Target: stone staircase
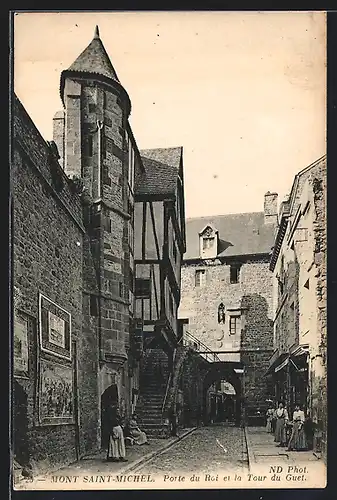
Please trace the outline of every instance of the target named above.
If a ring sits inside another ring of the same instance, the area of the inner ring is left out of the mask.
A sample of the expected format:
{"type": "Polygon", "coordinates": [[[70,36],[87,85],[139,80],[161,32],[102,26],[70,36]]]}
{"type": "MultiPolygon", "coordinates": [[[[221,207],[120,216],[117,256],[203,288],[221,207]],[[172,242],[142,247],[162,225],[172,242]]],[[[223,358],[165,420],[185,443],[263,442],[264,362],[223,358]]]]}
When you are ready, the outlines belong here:
{"type": "Polygon", "coordinates": [[[166,353],[161,349],[149,349],[146,352],[140,379],[140,395],[137,404],[136,411],[141,429],[150,437],[163,438],[167,437],[169,433],[169,428],[168,423],[163,421],[162,416],[162,409],[166,391],[169,376],[168,359],[166,353]]]}

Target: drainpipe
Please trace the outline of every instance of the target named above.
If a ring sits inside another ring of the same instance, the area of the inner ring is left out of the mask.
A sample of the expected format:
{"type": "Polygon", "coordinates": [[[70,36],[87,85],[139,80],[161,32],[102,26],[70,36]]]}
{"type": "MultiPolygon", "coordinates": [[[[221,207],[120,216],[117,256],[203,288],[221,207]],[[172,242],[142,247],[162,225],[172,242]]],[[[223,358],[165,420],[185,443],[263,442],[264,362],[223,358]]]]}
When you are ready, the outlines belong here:
{"type": "MultiPolygon", "coordinates": [[[[102,331],[101,327],[102,323],[102,311],[101,298],[102,292],[101,271],[100,273],[101,265],[101,251],[100,246],[102,234],[102,228],[100,223],[100,230],[98,245],[98,292],[99,296],[98,305],[98,343],[99,347],[98,366],[99,371],[102,357],[102,331]]],[[[102,146],[102,136],[103,122],[97,119],[98,144],[98,148],[97,183],[97,199],[100,200],[102,191],[101,186],[102,146]]],[[[100,387],[98,404],[99,406],[99,419],[100,421],[99,426],[101,430],[100,433],[100,439],[99,448],[101,448],[102,442],[102,432],[101,421],[102,417],[101,398],[102,382],[100,379],[100,387]]]]}
{"type": "Polygon", "coordinates": [[[98,141],[98,192],[98,197],[100,200],[102,191],[101,181],[101,177],[102,157],[101,159],[102,153],[102,137],[103,121],[99,120],[97,120],[98,141]]]}

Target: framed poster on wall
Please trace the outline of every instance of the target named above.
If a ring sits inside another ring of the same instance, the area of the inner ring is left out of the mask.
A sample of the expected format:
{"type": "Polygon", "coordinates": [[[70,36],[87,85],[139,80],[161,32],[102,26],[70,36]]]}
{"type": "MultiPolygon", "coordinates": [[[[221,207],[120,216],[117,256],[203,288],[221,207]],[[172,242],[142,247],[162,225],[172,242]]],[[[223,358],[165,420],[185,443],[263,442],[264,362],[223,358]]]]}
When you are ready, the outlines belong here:
{"type": "Polygon", "coordinates": [[[29,378],[29,346],[28,336],[29,328],[28,319],[21,313],[16,311],[14,317],[14,326],[13,349],[13,369],[15,377],[25,378],[29,378]]]}
{"type": "Polygon", "coordinates": [[[39,321],[40,343],[41,350],[65,359],[71,360],[71,314],[63,308],[40,293],[39,296],[39,321]]]}
{"type": "Polygon", "coordinates": [[[39,365],[38,402],[38,417],[40,425],[52,425],[69,424],[74,423],[74,389],[73,368],[72,364],[65,365],[60,363],[42,358],[40,358],[39,365]]]}

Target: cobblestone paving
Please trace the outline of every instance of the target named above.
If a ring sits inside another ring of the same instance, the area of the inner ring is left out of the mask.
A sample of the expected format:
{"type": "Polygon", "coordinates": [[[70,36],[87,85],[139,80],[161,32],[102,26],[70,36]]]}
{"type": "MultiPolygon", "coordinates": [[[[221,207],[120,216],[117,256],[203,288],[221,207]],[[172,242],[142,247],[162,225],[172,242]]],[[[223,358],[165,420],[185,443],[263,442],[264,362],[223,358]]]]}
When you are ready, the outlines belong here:
{"type": "Polygon", "coordinates": [[[159,455],[143,466],[137,469],[137,473],[148,474],[163,474],[167,473],[171,475],[178,474],[210,474],[220,472],[248,472],[248,466],[246,445],[243,430],[240,428],[221,425],[214,425],[214,426],[199,428],[187,437],[159,455]],[[227,452],[222,449],[220,445],[223,445],[227,452]]]}

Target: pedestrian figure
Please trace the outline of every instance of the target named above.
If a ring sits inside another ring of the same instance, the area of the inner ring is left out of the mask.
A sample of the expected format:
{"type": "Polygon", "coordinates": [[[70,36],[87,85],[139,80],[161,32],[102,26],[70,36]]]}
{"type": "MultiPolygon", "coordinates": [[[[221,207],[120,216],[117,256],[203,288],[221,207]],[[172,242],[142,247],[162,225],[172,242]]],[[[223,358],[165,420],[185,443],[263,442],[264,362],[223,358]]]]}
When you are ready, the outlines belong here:
{"type": "Polygon", "coordinates": [[[136,414],[133,414],[129,422],[128,427],[129,435],[137,445],[149,444],[147,437],[145,432],[141,431],[137,422],[137,418],[136,414]]]}
{"type": "Polygon", "coordinates": [[[305,415],[303,410],[301,410],[299,405],[295,405],[295,410],[293,414],[292,425],[292,430],[290,438],[288,445],[288,451],[303,451],[308,449],[308,447],[304,429],[303,425],[305,420],[305,415]]]}
{"type": "Polygon", "coordinates": [[[173,404],[170,408],[168,413],[170,426],[170,435],[176,437],[177,435],[177,418],[176,413],[174,407],[174,405],[173,404]]]}
{"type": "Polygon", "coordinates": [[[276,411],[276,420],[275,433],[275,437],[274,441],[279,444],[277,446],[283,447],[287,446],[286,429],[287,422],[289,421],[288,413],[282,402],[280,402],[277,410],[276,411]]]}
{"type": "Polygon", "coordinates": [[[107,461],[111,461],[115,462],[120,461],[128,461],[125,457],[126,453],[125,449],[125,445],[123,431],[121,425],[121,420],[117,405],[110,405],[107,409],[107,422],[109,431],[109,435],[107,455],[107,461]]]}
{"type": "Polygon", "coordinates": [[[314,424],[310,416],[308,414],[303,424],[303,427],[306,439],[307,440],[308,450],[312,450],[313,449],[314,431],[314,424]]]}
{"type": "Polygon", "coordinates": [[[273,428],[272,424],[273,422],[275,409],[270,406],[267,410],[266,415],[266,430],[268,433],[272,433],[273,432],[273,428]]]}
{"type": "Polygon", "coordinates": [[[277,418],[276,414],[277,408],[275,408],[275,404],[273,408],[273,413],[271,421],[271,431],[275,436],[276,424],[277,418]]]}

